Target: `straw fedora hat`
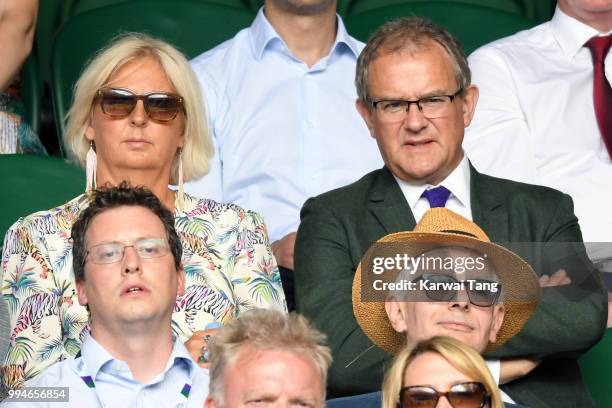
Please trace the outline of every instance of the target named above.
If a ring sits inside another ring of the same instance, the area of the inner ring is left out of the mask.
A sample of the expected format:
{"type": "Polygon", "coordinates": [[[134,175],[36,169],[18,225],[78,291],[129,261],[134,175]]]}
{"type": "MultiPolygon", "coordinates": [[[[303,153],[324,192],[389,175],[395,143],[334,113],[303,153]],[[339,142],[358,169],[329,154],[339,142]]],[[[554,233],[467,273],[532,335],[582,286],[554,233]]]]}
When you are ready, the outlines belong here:
{"type": "Polygon", "coordinates": [[[413,231],[395,233],[382,237],[366,252],[355,273],[352,289],[352,297],[353,311],[357,321],[364,333],[380,348],[392,354],[397,354],[405,344],[406,340],[405,334],[396,332],[391,325],[386,313],[384,300],[368,301],[367,291],[368,279],[362,284],[362,265],[368,255],[378,243],[391,243],[403,253],[416,257],[432,249],[447,246],[464,247],[487,255],[487,259],[495,268],[498,279],[501,283],[505,313],[503,322],[494,343],[490,343],[485,351],[489,352],[498,348],[518,333],[534,312],[541,297],[541,290],[538,278],[530,265],[518,255],[499,245],[492,243],[483,230],[474,223],[445,208],[433,208],[426,212],[413,231]]]}

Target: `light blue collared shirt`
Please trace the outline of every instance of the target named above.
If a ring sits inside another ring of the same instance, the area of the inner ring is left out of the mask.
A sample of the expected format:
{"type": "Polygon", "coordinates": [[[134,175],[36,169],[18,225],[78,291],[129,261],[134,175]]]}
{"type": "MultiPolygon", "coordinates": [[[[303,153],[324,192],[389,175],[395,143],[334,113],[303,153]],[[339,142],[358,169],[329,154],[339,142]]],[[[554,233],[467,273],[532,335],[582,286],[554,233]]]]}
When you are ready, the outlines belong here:
{"type": "Polygon", "coordinates": [[[364,45],[348,35],[341,19],[337,16],[337,35],[329,54],[310,67],[293,56],[286,44],[270,24],[261,8],[252,25],[241,31],[232,39],[201,55],[192,61],[192,66],[200,81],[213,133],[215,153],[210,174],[187,185],[186,190],[193,195],[236,204],[263,214],[270,237],[274,241],[297,229],[299,222],[299,212],[306,199],[357,180],[368,172],[381,167],[383,163],[376,144],[355,107],[356,93],[354,83],[356,60],[364,45]]]}
{"type": "Polygon", "coordinates": [[[134,379],[128,365],[124,362],[116,359],[89,334],[82,344],[80,355],[73,359],[66,359],[51,366],[29,383],[25,387],[69,387],[69,403],[56,402],[36,403],[15,402],[7,405],[57,408],[64,407],[136,407],[140,408],[175,407],[201,407],[208,394],[209,376],[208,370],[202,369],[193,361],[184,345],[175,339],[173,349],[164,371],[145,384],[141,383],[134,379]],[[96,385],[91,389],[83,380],[83,376],[89,376],[96,385]],[[182,393],[186,383],[191,387],[187,398],[182,393]]]}

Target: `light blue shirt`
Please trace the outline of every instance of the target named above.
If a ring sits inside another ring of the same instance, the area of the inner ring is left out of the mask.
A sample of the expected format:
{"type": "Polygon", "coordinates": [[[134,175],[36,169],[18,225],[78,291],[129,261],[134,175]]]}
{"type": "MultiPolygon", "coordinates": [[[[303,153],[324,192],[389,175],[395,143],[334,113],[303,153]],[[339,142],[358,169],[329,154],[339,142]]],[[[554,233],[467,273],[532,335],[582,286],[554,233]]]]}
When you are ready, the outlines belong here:
{"type": "Polygon", "coordinates": [[[215,153],[210,173],[203,178],[187,185],[186,190],[193,195],[236,204],[263,214],[270,237],[274,241],[298,229],[300,208],[308,198],[355,181],[367,173],[382,166],[383,162],[375,142],[355,107],[356,93],[354,83],[356,60],[364,45],[348,35],[341,19],[337,16],[337,35],[329,54],[310,67],[293,56],[285,43],[266,19],[262,8],[249,28],[240,31],[236,36],[193,60],[191,65],[200,81],[213,133],[215,153]]]}
{"type": "Polygon", "coordinates": [[[82,344],[81,353],[77,358],[64,360],[49,367],[33,380],[28,383],[25,387],[69,387],[69,402],[46,402],[35,403],[17,402],[6,405],[58,408],[63,407],[136,407],[140,408],[175,407],[201,407],[208,394],[209,376],[208,371],[199,367],[191,358],[185,346],[179,341],[175,340],[172,352],[164,370],[145,385],[134,379],[128,365],[124,362],[116,359],[92,337],[88,335],[82,344]],[[89,376],[96,385],[92,389],[81,377],[89,376]],[[186,384],[191,387],[187,398],[182,393],[186,384]]]}

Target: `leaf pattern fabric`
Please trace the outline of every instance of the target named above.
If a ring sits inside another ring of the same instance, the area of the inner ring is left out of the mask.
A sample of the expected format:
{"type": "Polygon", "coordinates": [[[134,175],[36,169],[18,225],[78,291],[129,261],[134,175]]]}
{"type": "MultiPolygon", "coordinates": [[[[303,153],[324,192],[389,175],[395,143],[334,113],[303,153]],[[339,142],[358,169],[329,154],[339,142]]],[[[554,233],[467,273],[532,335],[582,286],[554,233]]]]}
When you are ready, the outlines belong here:
{"type": "MultiPolygon", "coordinates": [[[[54,362],[76,355],[88,329],[88,312],[77,300],[72,267],[72,241],[70,237],[71,226],[88,203],[87,195],[81,195],[61,206],[19,219],[6,233],[2,257],[2,295],[9,311],[9,350],[5,362],[0,368],[0,377],[7,388],[19,388],[54,362]]],[[[172,319],[173,331],[183,343],[197,330],[203,330],[208,323],[215,321],[223,324],[244,311],[254,308],[287,309],[276,262],[272,254],[266,230],[261,216],[232,204],[223,204],[209,199],[199,199],[185,194],[175,205],[175,226],[183,245],[183,264],[186,275],[186,293],[177,298],[172,319]]]]}

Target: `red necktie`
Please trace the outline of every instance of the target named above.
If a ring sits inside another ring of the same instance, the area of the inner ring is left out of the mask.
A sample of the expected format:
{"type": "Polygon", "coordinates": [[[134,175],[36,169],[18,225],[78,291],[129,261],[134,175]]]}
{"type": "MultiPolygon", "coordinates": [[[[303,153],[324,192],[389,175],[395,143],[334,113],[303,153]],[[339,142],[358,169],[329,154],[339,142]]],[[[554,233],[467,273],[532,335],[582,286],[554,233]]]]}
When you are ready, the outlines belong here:
{"type": "Polygon", "coordinates": [[[610,157],[612,158],[612,89],[610,84],[605,75],[604,64],[604,60],[612,44],[612,35],[606,36],[597,36],[590,39],[585,45],[591,51],[594,68],[594,84],[593,93],[595,113],[599,128],[610,157]]]}

